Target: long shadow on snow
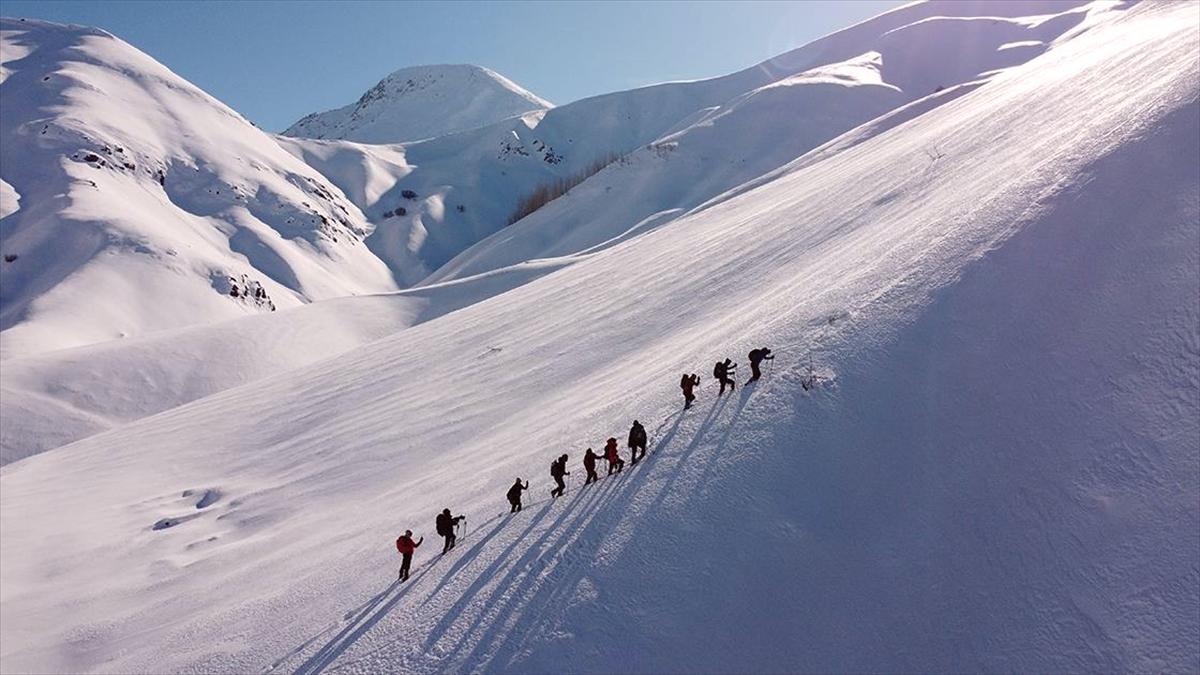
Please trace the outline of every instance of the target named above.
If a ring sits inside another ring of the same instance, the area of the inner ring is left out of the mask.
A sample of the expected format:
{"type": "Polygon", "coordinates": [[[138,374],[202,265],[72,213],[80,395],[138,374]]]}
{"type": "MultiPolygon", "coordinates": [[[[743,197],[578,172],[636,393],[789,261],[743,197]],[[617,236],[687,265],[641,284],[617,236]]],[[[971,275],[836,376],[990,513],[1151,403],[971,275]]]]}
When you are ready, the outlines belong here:
{"type": "MultiPolygon", "coordinates": [[[[695,432],[691,441],[683,452],[679,454],[672,468],[677,469],[683,465],[689,459],[727,404],[729,398],[721,397],[714,401],[705,418],[695,432]]],[[[671,492],[673,487],[678,480],[679,472],[674,470],[657,494],[653,503],[647,510],[652,512],[657,509],[671,492]]],[[[683,416],[681,414],[672,428],[655,446],[655,453],[656,457],[660,452],[674,437],[683,416]]]]}
{"type": "MultiPolygon", "coordinates": [[[[474,543],[467,552],[458,556],[456,562],[447,571],[438,583],[421,604],[422,607],[441,590],[447,583],[462,568],[477,557],[488,543],[507,523],[509,519],[505,519],[492,528],[483,538],[474,543]]],[[[533,521],[529,527],[532,528],[534,524],[544,516],[545,509],[533,516],[533,521]]],[[[512,516],[518,514],[502,514],[491,520],[512,516]]]]}
{"type": "MultiPolygon", "coordinates": [[[[435,557],[422,563],[400,591],[375,614],[367,617],[400,583],[392,582],[389,587],[349,613],[352,617],[342,631],[322,647],[294,672],[314,675],[322,671],[385,616],[408,591],[440,561],[441,557],[435,557]]],[[[494,527],[466,553],[459,557],[459,561],[447,572],[447,578],[481,551],[483,547],[507,522],[500,522],[494,527]]],[[[330,629],[326,629],[309,639],[275,662],[266,672],[271,671],[292,657],[302,652],[330,629]]],[[[501,518],[496,516],[477,526],[481,528],[501,518]]],[[[437,588],[445,584],[444,577],[437,588]]]]}
{"type": "MultiPolygon", "coordinates": [[[[409,578],[404,586],[376,611],[374,610],[400,585],[398,581],[390,583],[389,587],[356,610],[356,614],[340,632],[294,671],[298,675],[307,675],[321,672],[351,645],[367,632],[401,600],[419,579],[429,572],[436,559],[424,564],[418,572],[409,578]]],[[[276,662],[272,669],[293,655],[300,652],[316,638],[305,642],[290,654],[276,662]]]]}
{"type": "MultiPolygon", "coordinates": [[[[574,575],[571,583],[538,584],[539,588],[550,588],[541,598],[522,603],[528,588],[544,578],[531,571],[553,565],[552,576],[576,568],[581,561],[590,561],[623,514],[620,510],[600,517],[602,510],[617,497],[634,491],[644,483],[632,466],[627,466],[627,472],[603,479],[598,487],[587,489],[577,483],[567,506],[518,560],[483,602],[485,606],[497,592],[506,597],[500,606],[483,610],[449,650],[452,654],[467,643],[485,620],[492,617],[476,645],[461,663],[471,663],[481,646],[492,644],[489,639],[510,623],[509,618],[515,613],[533,611],[536,617],[541,608],[554,607],[564,593],[573,592],[582,573],[574,575]],[[576,535],[565,545],[548,545],[553,537],[565,533],[576,535]]],[[[395,584],[368,602],[348,626],[295,671],[309,675],[322,672],[389,613],[418,578],[423,577],[439,559],[424,564],[408,585],[370,616],[364,619],[394,588],[395,584]]],[[[498,571],[506,565],[512,552],[543,520],[556,502],[550,498],[529,505],[543,504],[524,529],[476,578],[428,635],[423,645],[425,651],[449,636],[456,619],[484,593],[498,571]]],[[[426,604],[463,568],[475,559],[515,514],[511,515],[493,528],[456,561],[422,603],[426,604]]],[[[674,467],[684,463],[700,444],[731,398],[723,397],[714,401],[685,451],[677,457],[674,467]]],[[[645,468],[660,461],[663,450],[671,445],[686,414],[681,411],[665,418],[656,431],[668,422],[673,423],[638,466],[645,468]]],[[[659,505],[671,491],[677,477],[674,472],[658,493],[651,510],[659,505]]],[[[502,654],[515,655],[518,646],[505,648],[509,636],[499,636],[501,651],[488,661],[502,654]]],[[[312,642],[311,638],[291,653],[296,654],[312,642]]],[[[738,415],[749,395],[744,393],[739,404],[738,415]]]]}
{"type": "MultiPolygon", "coordinates": [[[[525,552],[509,569],[508,573],[495,587],[503,593],[500,604],[480,613],[469,628],[463,631],[454,647],[455,652],[472,642],[472,637],[478,633],[470,652],[461,661],[465,664],[473,664],[480,649],[490,646],[494,637],[511,624],[512,615],[521,613],[529,588],[544,585],[539,582],[546,578],[540,572],[549,567],[554,574],[565,559],[572,568],[583,558],[591,559],[592,555],[587,555],[575,545],[580,536],[572,536],[581,531],[577,526],[584,523],[618,495],[625,492],[629,483],[623,480],[608,480],[602,490],[590,490],[589,500],[579,508],[565,511],[552,526],[544,531],[537,541],[527,547],[525,552]],[[562,538],[571,538],[565,544],[560,542],[562,538]]],[[[618,476],[622,479],[631,477],[632,473],[618,476]]]]}
{"type": "Polygon", "coordinates": [[[698,485],[707,485],[706,481],[724,454],[725,448],[754,390],[744,387],[740,395],[734,412],[725,425],[724,430],[713,451],[708,458],[697,482],[698,485]]]}
{"type": "MultiPolygon", "coordinates": [[[[525,650],[527,639],[546,634],[548,625],[555,620],[554,609],[564,607],[576,591],[580,582],[588,573],[588,566],[576,570],[579,561],[589,561],[593,559],[610,532],[617,526],[624,513],[618,510],[604,518],[596,517],[583,525],[583,531],[571,543],[574,550],[572,564],[558,566],[550,574],[555,576],[539,586],[534,592],[541,595],[529,599],[521,609],[523,614],[535,617],[529,626],[518,635],[497,636],[498,647],[485,664],[473,662],[478,646],[472,652],[464,664],[472,668],[485,667],[490,670],[505,670],[513,668],[515,659],[525,650]]],[[[716,399],[683,451],[677,455],[675,463],[663,468],[671,472],[654,495],[652,503],[645,509],[645,513],[654,513],[666,498],[673,493],[682,468],[700,446],[733,396],[716,399]]],[[[673,441],[684,415],[680,414],[667,434],[655,443],[653,452],[646,456],[659,460],[672,455],[662,453],[673,441]]],[[[736,410],[713,453],[719,455],[752,392],[744,390],[736,405],[736,410]]],[[[644,480],[623,485],[621,492],[630,492],[641,487],[644,480]]],[[[510,625],[514,622],[508,617],[494,621],[493,626],[510,625]]],[[[494,627],[477,645],[489,645],[489,638],[497,632],[494,627]]]]}
{"type": "MultiPolygon", "coordinates": [[[[555,529],[548,530],[527,551],[496,588],[516,587],[511,590],[504,605],[490,612],[492,619],[471,650],[455,667],[471,669],[494,669],[491,664],[498,663],[500,669],[507,668],[524,647],[524,637],[542,635],[545,631],[533,629],[551,621],[556,607],[561,607],[573,594],[609,535],[625,515],[625,508],[604,511],[604,507],[619,497],[632,497],[646,482],[647,477],[638,472],[626,481],[619,482],[598,499],[594,509],[585,509],[568,524],[564,538],[570,538],[564,545],[545,545],[552,535],[563,534],[555,529]],[[522,616],[535,617],[529,627],[516,634],[511,627],[518,624],[522,616]],[[479,651],[494,646],[496,651],[490,655],[479,651]],[[543,575],[536,573],[548,567],[550,571],[543,575]]],[[[716,400],[685,450],[667,470],[672,470],[687,460],[698,447],[727,404],[728,397],[716,400]]],[[[655,464],[668,456],[661,453],[673,440],[684,416],[679,414],[673,425],[639,466],[648,467],[653,459],[655,464]]],[[[679,472],[672,471],[671,475],[659,490],[647,512],[653,512],[671,492],[679,472]]],[[[467,644],[483,619],[482,614],[462,635],[456,647],[467,644]]],[[[739,409],[743,406],[748,395],[743,395],[739,409]]],[[[629,500],[621,499],[618,504],[623,507],[629,500]]]]}
{"type": "MultiPolygon", "coordinates": [[[[553,497],[529,503],[526,507],[545,504],[522,533],[514,539],[483,573],[479,578],[490,578],[490,573],[503,564],[509,554],[536,526],[554,502],[553,497]]],[[[594,497],[581,506],[584,508],[597,505],[598,497],[604,497],[616,483],[605,481],[599,490],[593,489],[586,493],[581,489],[585,487],[573,481],[568,487],[576,487],[568,508],[550,528],[548,532],[560,523],[577,505],[578,501],[585,493],[594,497]]],[[[654,432],[658,433],[666,423],[673,420],[672,426],[660,440],[655,442],[652,450],[646,454],[648,458],[656,454],[659,449],[669,444],[674,437],[683,418],[683,410],[667,416],[654,432]]],[[[421,606],[423,606],[442,588],[453,574],[470,560],[465,558],[449,570],[447,574],[421,606]]],[[[721,408],[717,401],[710,409],[701,429],[705,431],[721,408]]],[[[436,642],[432,635],[444,628],[445,618],[426,641],[426,647],[436,642]]],[[[473,548],[470,553],[471,559],[477,555],[477,551],[498,529],[490,533],[488,537],[473,548]]],[[[467,604],[465,595],[455,606],[456,610],[467,604]]],[[[452,611],[446,617],[456,616],[458,612],[452,611]]],[[[629,474],[622,474],[617,477],[622,477],[629,474]]]]}
{"type": "MultiPolygon", "coordinates": [[[[504,593],[512,573],[497,585],[487,599],[479,597],[494,578],[496,572],[508,562],[508,555],[539,523],[555,502],[548,499],[546,504],[540,509],[526,529],[518,536],[477,576],[476,580],[460,597],[431,631],[422,645],[422,649],[426,652],[444,638],[449,637],[454,624],[473,603],[480,602],[485,606],[497,592],[504,593]]],[[[617,480],[602,481],[601,489],[575,490],[566,508],[548,528],[533,548],[545,542],[551,533],[556,532],[568,516],[577,511],[587,512],[592,505],[602,500],[606,494],[614,491],[617,480]]],[[[448,648],[449,653],[455,653],[460,645],[468,638],[490,610],[484,610],[470,627],[454,645],[448,648]]],[[[379,651],[388,647],[389,642],[359,656],[359,660],[367,658],[379,651]]],[[[510,569],[517,570],[530,555],[527,554],[510,569]]],[[[321,664],[322,668],[329,666],[334,658],[328,658],[321,664]]],[[[362,634],[357,634],[345,643],[347,647],[362,634]]],[[[335,658],[345,649],[344,647],[330,656],[335,658]]]]}
{"type": "MultiPolygon", "coordinates": [[[[510,561],[509,555],[537,525],[536,519],[519,537],[515,538],[503,552],[495,558],[460,597],[453,607],[431,631],[424,642],[424,648],[428,649],[445,637],[464,608],[470,606],[494,579],[497,572],[510,561]]],[[[544,543],[551,533],[557,532],[567,517],[578,510],[585,511],[613,489],[611,485],[617,481],[609,479],[601,490],[576,490],[568,505],[556,519],[549,525],[536,543],[529,547],[530,551],[544,543]]],[[[508,581],[529,557],[528,552],[511,567],[508,575],[499,583],[495,584],[493,591],[486,600],[490,601],[493,594],[506,591],[508,581]]],[[[466,640],[490,611],[482,611],[469,629],[463,633],[458,643],[453,646],[455,650],[466,640]]],[[[537,521],[554,505],[550,501],[539,511],[537,521]]]]}

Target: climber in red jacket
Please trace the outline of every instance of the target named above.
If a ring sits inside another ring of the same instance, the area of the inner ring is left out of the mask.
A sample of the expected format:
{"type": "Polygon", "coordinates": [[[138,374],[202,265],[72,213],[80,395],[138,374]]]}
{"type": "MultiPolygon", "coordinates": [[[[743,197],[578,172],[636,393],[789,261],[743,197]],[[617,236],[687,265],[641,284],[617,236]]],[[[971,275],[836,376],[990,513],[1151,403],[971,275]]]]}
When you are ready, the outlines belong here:
{"type": "Polygon", "coordinates": [[[423,537],[417,541],[413,542],[411,530],[407,530],[396,541],[396,546],[398,551],[402,556],[402,561],[399,573],[399,581],[404,581],[408,579],[412,556],[416,548],[420,546],[423,541],[423,537]]]}

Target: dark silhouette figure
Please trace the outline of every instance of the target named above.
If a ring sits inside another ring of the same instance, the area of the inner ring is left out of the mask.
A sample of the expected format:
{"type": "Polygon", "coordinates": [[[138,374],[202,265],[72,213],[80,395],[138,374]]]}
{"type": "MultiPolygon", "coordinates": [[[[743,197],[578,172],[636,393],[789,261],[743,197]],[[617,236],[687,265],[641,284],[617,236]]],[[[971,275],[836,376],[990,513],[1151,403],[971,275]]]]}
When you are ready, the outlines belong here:
{"type": "Polygon", "coordinates": [[[646,429],[635,419],[629,432],[628,445],[631,450],[631,464],[635,464],[646,454],[647,438],[646,429]]]}
{"type": "Polygon", "coordinates": [[[414,542],[412,538],[412,534],[411,530],[406,530],[404,534],[399,537],[396,542],[397,551],[402,555],[402,562],[400,567],[398,581],[404,581],[408,579],[412,557],[416,548],[420,546],[423,541],[423,537],[414,542]]]}
{"type": "Polygon", "coordinates": [[[570,471],[566,471],[566,465],[568,458],[568,454],[563,454],[551,464],[550,472],[556,483],[556,488],[551,491],[552,497],[557,497],[563,495],[565,490],[564,476],[570,475],[570,471]]]}
{"type": "Polygon", "coordinates": [[[523,485],[521,479],[518,477],[513,485],[511,486],[506,495],[511,506],[510,513],[520,512],[522,509],[522,491],[529,489],[529,484],[526,480],[523,485]]]}
{"type": "Polygon", "coordinates": [[[682,377],[680,384],[685,400],[685,409],[690,408],[696,397],[693,392],[694,387],[698,386],[700,381],[698,375],[694,374],[689,375],[685,373],[682,377]]]}
{"type": "Polygon", "coordinates": [[[604,455],[608,462],[608,475],[611,475],[615,471],[619,473],[623,470],[624,465],[624,461],[619,455],[617,439],[610,437],[607,441],[604,451],[604,455]]]}
{"type": "Polygon", "coordinates": [[[448,508],[437,516],[436,523],[436,532],[445,539],[443,554],[444,554],[454,547],[457,536],[455,530],[458,524],[461,520],[465,519],[465,515],[453,516],[448,508]]]}
{"type": "Polygon", "coordinates": [[[724,361],[716,363],[713,373],[714,377],[720,382],[720,388],[718,396],[722,395],[727,385],[732,393],[735,388],[735,381],[733,380],[734,372],[738,365],[727,358],[724,361]]]}
{"type": "Polygon", "coordinates": [[[749,351],[748,358],[750,363],[752,374],[747,383],[748,384],[757,380],[761,377],[760,365],[762,361],[774,359],[769,348],[764,347],[749,351]]]}
{"type": "Polygon", "coordinates": [[[601,457],[595,454],[590,446],[586,451],[583,461],[584,466],[587,473],[587,477],[585,481],[585,485],[589,484],[598,480],[598,475],[596,471],[596,461],[601,457]]]}

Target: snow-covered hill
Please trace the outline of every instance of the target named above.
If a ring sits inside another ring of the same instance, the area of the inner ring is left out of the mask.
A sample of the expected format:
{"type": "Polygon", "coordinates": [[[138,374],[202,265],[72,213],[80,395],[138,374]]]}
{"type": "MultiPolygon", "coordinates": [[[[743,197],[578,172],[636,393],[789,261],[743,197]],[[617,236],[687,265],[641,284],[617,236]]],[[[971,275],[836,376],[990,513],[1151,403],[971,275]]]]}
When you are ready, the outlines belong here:
{"type": "Polygon", "coordinates": [[[437,65],[402,68],[390,74],[365,93],[354,103],[337,109],[305,116],[282,133],[286,136],[319,139],[337,139],[379,144],[408,142],[486,126],[506,118],[550,108],[551,104],[492,70],[474,65],[437,65]]]}
{"type": "MultiPolygon", "coordinates": [[[[1086,19],[1088,8],[1076,5],[1055,14],[1022,17],[928,16],[943,5],[914,5],[901,12],[914,22],[887,30],[887,22],[868,35],[863,30],[870,22],[824,39],[822,54],[800,62],[820,64],[744,93],[719,106],[701,111],[678,129],[636,149],[560,199],[473,246],[433,273],[426,281],[441,281],[517,264],[532,258],[561,258],[594,251],[663,224],[724,193],[772,171],[849,130],[894,111],[901,120],[933,109],[977,88],[999,74],[1041,54],[1064,36],[1070,37],[1086,19]],[[828,54],[858,53],[843,62],[828,62],[828,54]],[[933,44],[937,53],[955,53],[955,59],[938,58],[930,51],[933,44]]],[[[936,142],[919,151],[933,160],[939,152],[936,142]]],[[[780,60],[799,60],[800,53],[816,51],[807,46],[780,60]]]]}
{"type": "MultiPolygon", "coordinates": [[[[328,178],[379,225],[365,241],[405,286],[466,278],[468,286],[434,296],[481,299],[560,268],[667,222],[787,163],[857,125],[877,119],[852,136],[857,141],[974,90],[1006,68],[1034,57],[1084,22],[1087,8],[1056,5],[1011,7],[1034,14],[1026,18],[972,17],[976,5],[914,5],[840,32],[748,71],[707,81],[669,84],[603,96],[485,128],[409,145],[373,146],[349,142],[276,138],[281,145],[328,178]],[[649,140],[573,190],[499,233],[523,192],[581,171],[590,154],[556,149],[537,134],[565,134],[567,149],[586,139],[596,152],[649,140]],[[702,107],[745,86],[791,72],[775,62],[808,69],[747,91],[718,106],[702,107]],[[636,123],[586,131],[588,119],[638,118],[636,123]],[[955,60],[918,58],[931,43],[958,56],[955,60]],[[826,62],[845,53],[858,55],[841,62],[826,62]],[[951,7],[965,16],[937,16],[951,7]],[[943,90],[930,95],[935,80],[943,90]]],[[[17,459],[296,365],[313,362],[410,324],[385,310],[365,333],[357,330],[362,312],[355,303],[341,303],[292,319],[210,324],[135,340],[9,362],[0,379],[0,411],[15,421],[0,432],[4,462],[17,459]],[[288,322],[336,321],[343,308],[354,307],[338,340],[326,340],[326,331],[295,331],[288,322]],[[185,355],[184,344],[195,354],[228,352],[233,341],[238,353],[216,368],[185,355]],[[116,381],[142,384],[139,390],[110,395],[116,381]],[[315,335],[282,343],[275,336],[315,335]],[[163,376],[172,367],[187,376],[163,376]]],[[[141,302],[136,295],[107,300],[113,307],[141,302]]],[[[937,145],[920,150],[934,160],[937,145]]]]}
{"type": "MultiPolygon", "coordinates": [[[[558,256],[579,252],[670,219],[790,160],[883,112],[969,82],[978,82],[1039,55],[1058,37],[1077,27],[1087,12],[1080,2],[1028,3],[931,2],[905,6],[739,72],[707,80],[667,83],[593,97],[466,132],[397,147],[297,140],[283,143],[349,194],[377,228],[367,243],[404,286],[455,277],[516,262],[526,255],[558,256]],[[541,187],[588,174],[595,165],[625,159],[590,188],[596,218],[585,209],[568,208],[585,216],[564,221],[562,208],[545,210],[517,229],[507,228],[520,200],[541,187]],[[931,44],[955,58],[929,58],[931,44]],[[493,234],[497,238],[463,253],[493,234]],[[368,179],[376,189],[359,189],[368,179]]],[[[954,96],[936,96],[939,104],[954,96]]]]}
{"type": "Polygon", "coordinates": [[[357,208],[322,177],[236,113],[123,41],[97,29],[4,18],[1,24],[3,71],[0,87],[0,135],[4,214],[0,229],[0,354],[5,358],[94,343],[153,331],[293,306],[316,299],[395,289],[391,274],[362,242],[372,229],[357,208]]]}
{"type": "MultiPolygon", "coordinates": [[[[318,363],[268,376],[0,469],[0,669],[7,671],[403,672],[1192,671],[1200,661],[1200,170],[1200,9],[1191,2],[1095,5],[1041,55],[990,79],[897,108],[686,214],[527,283],[318,363]],[[578,461],[583,449],[624,433],[635,416],[651,431],[647,462],[585,489],[578,461]],[[766,379],[718,400],[706,373],[715,359],[766,343],[779,355],[766,379]],[[394,537],[406,527],[427,536],[410,583],[395,585],[394,537]],[[431,519],[444,506],[470,515],[458,549],[439,559],[431,519]],[[564,499],[546,500],[548,461],[569,451],[573,483],[564,499]],[[503,492],[517,475],[536,482],[523,513],[504,516],[503,492]],[[697,406],[683,414],[676,382],[685,370],[704,377],[697,406]],[[810,357],[826,378],[815,391],[802,387],[810,357]]],[[[361,175],[364,196],[401,158],[379,156],[361,175]]],[[[454,283],[513,275],[551,263],[531,261],[454,283]]],[[[953,60],[944,44],[921,32],[931,62],[953,60]]],[[[855,51],[829,57],[863,75],[855,51]]],[[[1062,8],[1013,3],[1027,14],[1053,15],[1062,8]]],[[[326,162],[353,145],[332,144],[326,162]]]]}
{"type": "Polygon", "coordinates": [[[510,290],[545,272],[534,266],[392,293],[338,298],[281,311],[199,325],[4,361],[0,374],[0,466],[258,379],[327,359],[383,337],[510,290]]]}

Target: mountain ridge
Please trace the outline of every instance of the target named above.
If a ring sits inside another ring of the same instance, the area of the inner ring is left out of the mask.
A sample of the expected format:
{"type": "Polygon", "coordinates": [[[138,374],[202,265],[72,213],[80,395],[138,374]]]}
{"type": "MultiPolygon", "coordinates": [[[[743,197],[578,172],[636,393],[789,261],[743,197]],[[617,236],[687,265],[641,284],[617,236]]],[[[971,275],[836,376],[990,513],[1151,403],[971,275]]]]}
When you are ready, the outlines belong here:
{"type": "MultiPolygon", "coordinates": [[[[238,320],[239,337],[272,334],[267,353],[291,344],[336,352],[330,359],[300,362],[0,469],[0,656],[5,671],[72,672],[1060,672],[1189,671],[1200,659],[1200,247],[1200,7],[1192,3],[1093,4],[1071,31],[1025,63],[905,103],[654,227],[620,233],[569,262],[534,257],[556,242],[530,235],[527,261],[404,292],[339,299],[238,320]],[[651,440],[645,460],[584,487],[579,455],[625,433],[636,417],[651,440]],[[765,345],[777,355],[763,379],[720,396],[708,375],[714,361],[765,345]],[[433,519],[444,507],[467,516],[456,548],[439,557],[433,519]],[[356,313],[365,320],[348,340],[282,335],[356,313]],[[406,529],[426,538],[407,582],[397,583],[395,536],[406,529]],[[563,498],[549,497],[548,460],[567,452],[573,476],[563,498]],[[503,492],[517,476],[534,484],[522,512],[509,515],[503,492]],[[692,371],[702,375],[696,404],[685,411],[677,382],[692,371]]],[[[789,80],[693,118],[649,120],[637,133],[665,125],[697,162],[727,131],[770,121],[792,101],[887,99],[896,93],[871,79],[888,66],[884,58],[840,65],[821,76],[853,75],[853,93],[836,82],[789,80]]],[[[293,144],[340,172],[341,194],[387,199],[430,145],[366,150],[342,141],[293,144]]],[[[606,218],[585,193],[654,158],[649,150],[552,204],[560,216],[606,218]]],[[[112,350],[110,365],[154,355],[146,374],[157,383],[185,373],[166,358],[175,336],[148,337],[148,352],[112,350]]],[[[946,37],[921,45],[929,61],[959,57],[950,21],[923,28],[946,37]]],[[[429,201],[454,214],[455,193],[420,190],[411,200],[368,205],[367,211],[429,201]]],[[[108,382],[99,399],[138,395],[142,373],[108,382]]],[[[189,329],[178,337],[198,367],[198,345],[223,342],[189,329]]],[[[661,190],[690,188],[689,174],[672,166],[661,190]]],[[[440,149],[477,147],[453,136],[436,140],[440,149]]]]}
{"type": "Polygon", "coordinates": [[[485,126],[506,118],[551,108],[552,104],[521,87],[511,80],[486,67],[467,64],[439,64],[404,67],[389,74],[368,90],[355,102],[336,109],[308,114],[282,132],[284,136],[330,140],[345,140],[378,144],[391,144],[411,142],[485,126]]]}

